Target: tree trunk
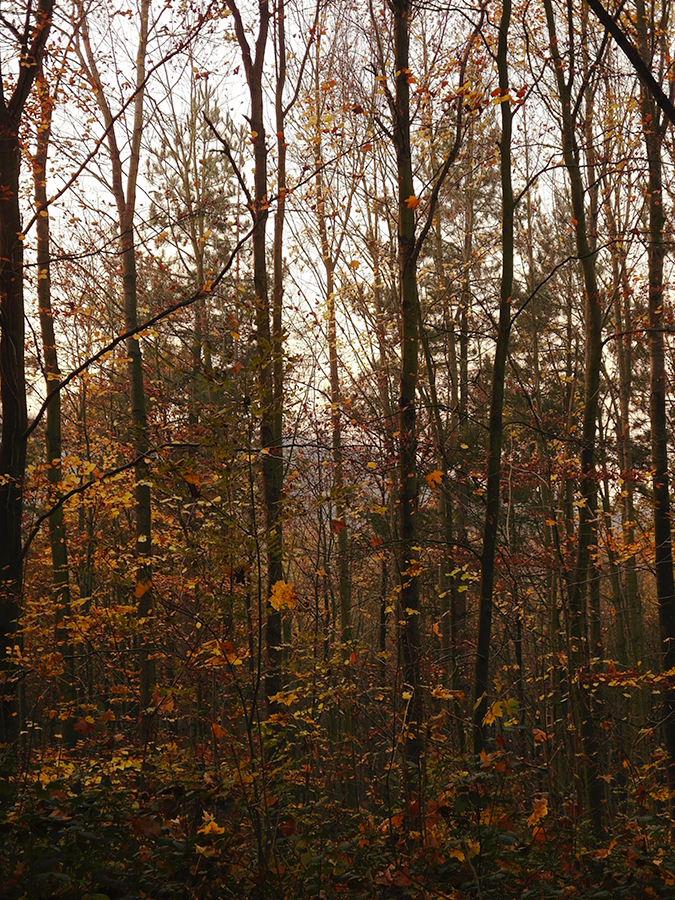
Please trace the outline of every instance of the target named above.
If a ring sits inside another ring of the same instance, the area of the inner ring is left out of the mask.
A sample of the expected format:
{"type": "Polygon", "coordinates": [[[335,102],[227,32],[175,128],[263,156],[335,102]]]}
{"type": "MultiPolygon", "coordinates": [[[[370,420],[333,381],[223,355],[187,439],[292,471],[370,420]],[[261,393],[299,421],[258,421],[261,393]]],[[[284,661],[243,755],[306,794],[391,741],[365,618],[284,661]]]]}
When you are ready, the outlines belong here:
{"type": "Polygon", "coordinates": [[[571,102],[571,83],[566,82],[557,43],[554,15],[551,0],[544,0],[549,34],[561,106],[563,157],[570,181],[572,210],[577,250],[581,263],[585,289],[585,371],[580,458],[580,499],[576,557],[569,598],[572,644],[570,661],[574,686],[573,690],[581,734],[585,788],[592,821],[597,833],[602,834],[602,802],[603,786],[598,773],[598,744],[591,707],[590,691],[583,689],[582,680],[584,671],[588,669],[590,658],[586,629],[586,603],[592,547],[597,545],[597,491],[595,465],[595,450],[602,347],[602,310],[595,269],[595,256],[588,238],[584,191],[574,130],[575,123],[571,102]]]}
{"type": "MultiPolygon", "coordinates": [[[[286,110],[284,106],[284,92],[286,81],[286,67],[287,49],[285,35],[285,0],[277,0],[276,16],[277,34],[277,73],[275,93],[275,112],[277,143],[277,205],[274,218],[272,334],[271,350],[273,375],[273,438],[276,451],[272,458],[274,487],[273,492],[276,525],[280,535],[279,564],[281,568],[282,544],[281,540],[283,479],[284,462],[282,449],[284,394],[283,345],[283,301],[284,291],[283,244],[287,188],[286,177],[286,167],[287,147],[285,133],[286,110]]],[[[289,647],[291,640],[291,614],[289,610],[284,619],[284,643],[289,647]]]]}
{"type": "Polygon", "coordinates": [[[20,637],[16,634],[22,594],[22,576],[21,531],[26,448],[27,417],[24,348],[23,252],[19,206],[19,173],[20,153],[18,135],[18,122],[3,111],[0,121],[0,282],[0,399],[2,403],[2,440],[0,446],[0,631],[2,638],[0,649],[0,663],[8,679],[3,683],[2,726],[2,739],[8,741],[19,732],[18,711],[14,703],[16,680],[8,666],[15,644],[21,644],[20,637]]]}
{"type": "Polygon", "coordinates": [[[419,577],[420,569],[417,530],[418,492],[416,416],[416,391],[418,379],[419,305],[417,286],[415,242],[415,209],[410,134],[409,31],[412,6],[409,0],[393,0],[392,7],[394,18],[394,41],[396,84],[394,114],[394,139],[397,162],[398,186],[398,229],[399,295],[401,322],[401,365],[399,407],[399,537],[398,560],[400,582],[399,603],[399,637],[401,657],[403,661],[403,691],[406,704],[405,736],[405,764],[420,783],[423,775],[423,724],[424,706],[422,698],[419,577]]]}
{"type": "Polygon", "coordinates": [[[511,324],[511,299],[513,283],[514,253],[514,206],[511,171],[511,148],[512,114],[510,106],[508,66],[508,36],[511,14],[511,0],[504,0],[501,14],[497,60],[498,65],[502,130],[500,144],[500,166],[502,193],[502,270],[500,290],[499,324],[494,362],[489,423],[489,443],[487,469],[487,493],[481,564],[481,579],[478,621],[478,635],[474,682],[474,753],[479,754],[485,747],[485,735],[483,723],[487,710],[493,593],[500,506],[501,456],[503,433],[503,411],[506,364],[511,324]]]}
{"type": "MultiPolygon", "coordinates": [[[[270,17],[268,0],[258,0],[258,32],[255,45],[255,58],[251,53],[240,12],[233,0],[226,0],[233,15],[236,34],[243,60],[251,103],[250,123],[254,152],[253,239],[253,275],[259,368],[260,433],[267,561],[266,645],[267,667],[265,682],[265,695],[268,712],[276,706],[272,699],[282,688],[282,615],[269,601],[274,584],[283,579],[282,502],[283,459],[280,433],[281,409],[276,410],[275,377],[275,347],[272,330],[268,285],[266,251],[266,228],[269,204],[267,192],[267,151],[264,118],[263,69],[270,17]]],[[[282,340],[280,331],[276,340],[282,340]]]]}
{"type": "Polygon", "coordinates": [[[19,172],[21,155],[19,132],[24,107],[40,65],[50,29],[54,0],[39,0],[33,27],[27,16],[22,53],[22,63],[11,95],[7,101],[0,79],[0,400],[2,418],[2,435],[0,441],[0,671],[4,677],[0,705],[0,737],[5,741],[11,740],[20,730],[20,715],[15,703],[17,681],[10,669],[14,645],[21,644],[17,632],[23,585],[22,525],[23,497],[27,441],[27,414],[24,345],[23,241],[19,202],[19,172]]]}
{"type": "MultiPolygon", "coordinates": [[[[47,395],[51,397],[46,412],[46,469],[50,487],[49,506],[57,505],[61,494],[60,485],[62,478],[61,398],[59,387],[61,375],[59,367],[51,301],[50,260],[50,224],[46,184],[48,151],[51,137],[52,111],[53,102],[44,75],[40,73],[37,80],[37,88],[40,105],[40,119],[37,134],[37,146],[33,164],[34,186],[36,210],[37,254],[37,294],[44,360],[44,372],[47,395]]],[[[59,504],[49,518],[49,535],[52,563],[52,573],[57,625],[56,640],[64,659],[64,672],[59,681],[59,695],[65,709],[75,698],[74,677],[74,648],[68,644],[67,631],[63,626],[63,620],[70,616],[70,573],[63,507],[59,504]]],[[[64,724],[64,734],[69,744],[75,740],[70,717],[64,724]]]]}
{"type": "MultiPolygon", "coordinates": [[[[151,615],[153,602],[152,581],[152,546],[150,473],[146,456],[150,448],[140,339],[136,335],[125,342],[128,370],[132,442],[135,461],[134,473],[135,521],[135,549],[136,565],[134,595],[136,599],[139,624],[140,714],[139,718],[141,742],[145,744],[150,739],[152,717],[149,711],[155,682],[155,668],[150,656],[147,636],[149,629],[145,621],[151,615]]],[[[134,225],[136,193],[144,118],[144,104],[150,0],[141,0],[139,34],[136,61],[136,89],[133,104],[133,125],[125,191],[121,153],[118,145],[115,124],[91,46],[87,24],[84,19],[81,31],[85,54],[81,59],[86,68],[107,129],[107,140],[112,169],[112,188],[118,215],[119,242],[122,267],[122,287],[125,331],[134,331],[138,324],[138,307],[136,257],[134,225]]]]}
{"type": "MultiPolygon", "coordinates": [[[[651,443],[656,584],[661,642],[662,671],[675,669],[675,584],[673,564],[667,445],[668,431],[666,400],[667,378],[663,332],[664,320],[663,264],[666,250],[664,239],[665,220],[663,208],[662,164],[661,149],[665,133],[665,125],[651,93],[643,87],[641,99],[642,126],[648,161],[649,242],[648,249],[649,293],[650,401],[651,443]]],[[[664,690],[664,736],[669,759],[668,780],[671,793],[675,790],[675,688],[672,676],[664,690]]],[[[643,61],[651,63],[648,42],[649,27],[644,2],[637,0],[638,45],[643,61]]],[[[673,800],[672,796],[669,803],[672,818],[673,800]]]]}

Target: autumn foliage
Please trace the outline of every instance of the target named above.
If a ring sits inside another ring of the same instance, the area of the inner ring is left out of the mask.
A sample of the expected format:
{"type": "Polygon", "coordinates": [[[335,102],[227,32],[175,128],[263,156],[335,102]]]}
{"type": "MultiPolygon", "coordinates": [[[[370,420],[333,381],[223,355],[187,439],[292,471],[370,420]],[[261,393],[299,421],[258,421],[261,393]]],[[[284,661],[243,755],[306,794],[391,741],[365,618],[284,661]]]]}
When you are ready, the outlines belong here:
{"type": "Polygon", "coordinates": [[[286,2],[38,4],[16,1],[0,14],[0,438],[0,896],[13,900],[162,900],[172,898],[447,898],[675,898],[675,603],[670,512],[672,441],[672,136],[667,123],[673,41],[670,0],[657,12],[637,0],[608,9],[629,46],[625,59],[586,5],[481,0],[464,8],[406,0],[305,5],[286,2]]]}

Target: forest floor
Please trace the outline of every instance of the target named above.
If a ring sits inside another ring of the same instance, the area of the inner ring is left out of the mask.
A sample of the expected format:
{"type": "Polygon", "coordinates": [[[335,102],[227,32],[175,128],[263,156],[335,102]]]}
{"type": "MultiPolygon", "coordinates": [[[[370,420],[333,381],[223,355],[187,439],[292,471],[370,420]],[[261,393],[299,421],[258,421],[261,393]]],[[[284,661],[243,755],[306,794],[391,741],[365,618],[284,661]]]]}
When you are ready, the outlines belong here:
{"type": "Polygon", "coordinates": [[[81,740],[74,751],[33,748],[0,783],[0,897],[10,900],[52,898],[83,900],[160,900],[167,898],[332,898],[498,898],[648,898],[675,899],[675,846],[670,842],[661,788],[640,783],[622,809],[617,801],[609,812],[607,834],[601,838],[589,834],[578,807],[540,791],[523,797],[523,773],[500,752],[483,756],[472,772],[459,769],[428,800],[390,806],[372,796],[358,802],[306,789],[308,773],[287,763],[267,770],[225,765],[225,755],[203,747],[179,749],[175,742],[153,747],[144,755],[120,741],[92,746],[81,740]]]}

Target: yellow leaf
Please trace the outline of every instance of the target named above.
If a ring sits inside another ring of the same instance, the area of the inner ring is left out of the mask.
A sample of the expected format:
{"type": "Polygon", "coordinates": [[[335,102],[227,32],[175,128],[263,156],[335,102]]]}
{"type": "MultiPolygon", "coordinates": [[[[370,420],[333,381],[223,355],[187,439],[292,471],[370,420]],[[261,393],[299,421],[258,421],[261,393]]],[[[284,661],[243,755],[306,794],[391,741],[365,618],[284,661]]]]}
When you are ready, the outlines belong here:
{"type": "Polygon", "coordinates": [[[199,827],[198,832],[200,834],[206,835],[211,834],[222,834],[225,832],[225,828],[219,825],[214,821],[210,821],[199,827]]]}
{"type": "Polygon", "coordinates": [[[533,811],[528,819],[527,824],[532,827],[536,826],[538,822],[548,814],[547,798],[536,798],[533,803],[533,811]]]}
{"type": "Polygon", "coordinates": [[[297,595],[294,583],[287,583],[283,581],[278,581],[273,585],[269,603],[277,612],[286,609],[290,610],[295,607],[297,600],[297,595]]]}
{"type": "Polygon", "coordinates": [[[451,691],[441,686],[438,686],[431,691],[431,696],[436,699],[447,700],[451,699],[453,695],[451,691]]]}
{"type": "Polygon", "coordinates": [[[279,692],[269,698],[270,702],[282,704],[290,707],[298,698],[298,694],[292,691],[288,692],[279,692]]]}
{"type": "Polygon", "coordinates": [[[498,700],[493,703],[483,719],[483,725],[490,725],[494,723],[495,719],[503,717],[504,712],[501,701],[498,700]]]}
{"type": "Polygon", "coordinates": [[[462,863],[465,859],[465,855],[461,849],[455,848],[449,848],[447,854],[449,858],[453,858],[458,860],[462,863]]]}

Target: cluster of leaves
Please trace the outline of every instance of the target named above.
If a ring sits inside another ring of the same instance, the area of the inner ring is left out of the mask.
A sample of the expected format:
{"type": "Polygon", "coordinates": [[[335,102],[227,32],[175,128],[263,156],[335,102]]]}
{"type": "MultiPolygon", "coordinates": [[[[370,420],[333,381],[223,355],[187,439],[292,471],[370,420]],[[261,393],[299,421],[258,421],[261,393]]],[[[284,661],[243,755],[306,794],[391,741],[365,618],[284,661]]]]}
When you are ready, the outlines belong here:
{"type": "MultiPolygon", "coordinates": [[[[653,759],[634,775],[635,789],[620,806],[608,792],[607,802],[616,806],[611,834],[600,839],[586,831],[577,799],[543,791],[544,775],[509,752],[503,738],[494,752],[482,754],[471,770],[457,768],[442,754],[430,756],[428,796],[391,805],[384,790],[351,800],[345,781],[320,791],[307,791],[312,767],[298,762],[298,747],[307,729],[263,725],[262,739],[269,756],[264,764],[244,755],[244,743],[232,722],[212,725],[207,740],[191,747],[173,742],[148,747],[144,755],[98,724],[70,751],[45,748],[18,763],[5,759],[0,830],[0,865],[4,874],[2,895],[10,900],[29,898],[86,898],[90,900],[241,897],[450,898],[621,898],[675,898],[675,854],[670,843],[662,793],[662,759],[653,759]]],[[[392,759],[381,782],[395,782],[396,766],[392,759]]],[[[327,752],[328,732],[321,732],[316,755],[327,752]]],[[[515,730],[508,730],[507,741],[515,741],[515,730]]]]}

